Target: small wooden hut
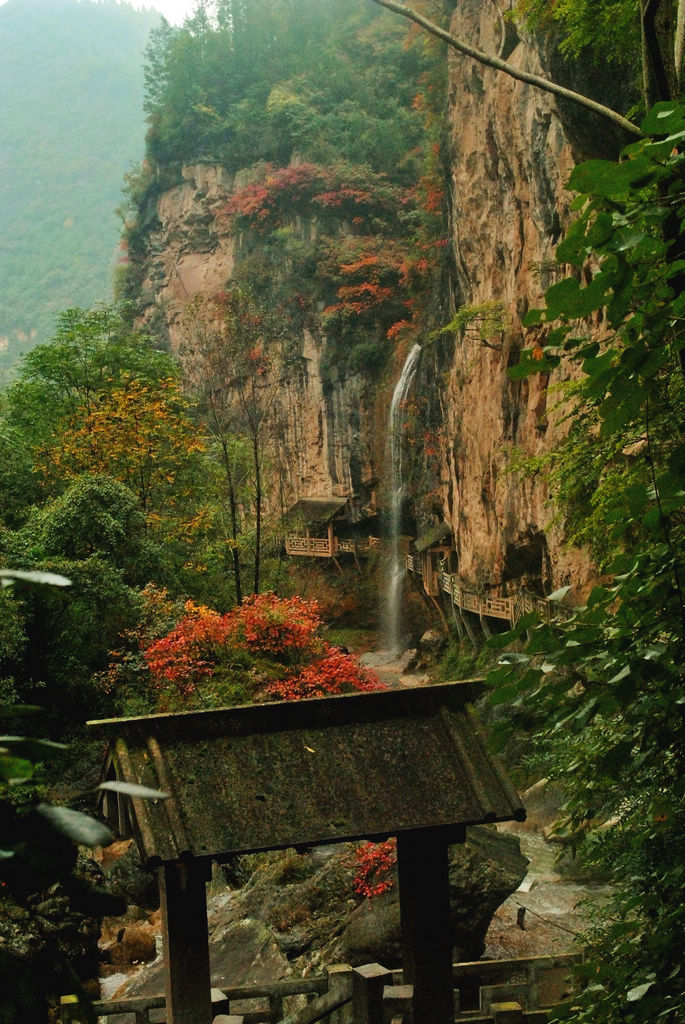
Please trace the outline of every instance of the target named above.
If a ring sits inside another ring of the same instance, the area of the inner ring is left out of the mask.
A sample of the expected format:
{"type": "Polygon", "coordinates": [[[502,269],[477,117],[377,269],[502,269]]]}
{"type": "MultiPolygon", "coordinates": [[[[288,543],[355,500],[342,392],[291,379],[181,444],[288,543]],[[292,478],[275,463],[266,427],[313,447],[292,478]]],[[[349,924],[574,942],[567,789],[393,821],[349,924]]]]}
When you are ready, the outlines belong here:
{"type": "Polygon", "coordinates": [[[525,811],[499,765],[488,754],[469,705],[475,694],[471,684],[453,683],[417,688],[224,709],[91,722],[92,727],[109,738],[103,776],[165,790],[168,799],[149,801],[103,792],[101,810],[115,831],[134,835],[144,863],[159,874],[166,970],[167,1021],[171,1024],[209,1024],[212,1018],[205,886],[213,860],[221,861],[241,853],[397,836],[404,979],[414,986],[414,1019],[422,1024],[453,1024],[452,942],[449,911],[448,844],[464,841],[466,825],[525,818],[525,811]]]}
{"type": "Polygon", "coordinates": [[[300,500],[288,510],[285,519],[289,527],[286,537],[286,553],[290,555],[334,558],[337,552],[336,541],[334,530],[334,522],[346,517],[349,506],[349,498],[307,498],[300,500]]]}

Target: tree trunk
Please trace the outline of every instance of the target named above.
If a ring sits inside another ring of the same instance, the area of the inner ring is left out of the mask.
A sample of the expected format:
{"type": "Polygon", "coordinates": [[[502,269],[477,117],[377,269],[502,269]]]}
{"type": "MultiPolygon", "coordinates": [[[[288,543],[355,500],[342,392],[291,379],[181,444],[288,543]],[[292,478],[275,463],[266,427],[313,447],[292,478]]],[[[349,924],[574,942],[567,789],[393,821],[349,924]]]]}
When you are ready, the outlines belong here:
{"type": "MultiPolygon", "coordinates": [[[[372,0],[377,4],[403,16],[419,25],[454,49],[484,65],[503,72],[511,77],[540,89],[576,103],[608,119],[632,135],[642,136],[640,129],[620,113],[586,96],[558,84],[541,76],[518,69],[498,57],[481,51],[455,36],[397,0],[372,0]]],[[[652,4],[661,0],[642,0],[643,3],[652,4]]]]}
{"type": "Polygon", "coordinates": [[[670,0],[641,0],[641,23],[643,86],[645,103],[647,110],[658,101],[667,101],[678,97],[678,77],[675,58],[676,36],[673,8],[670,0]]]}
{"type": "Polygon", "coordinates": [[[241,567],[238,543],[238,523],[236,493],[226,440],[222,436],[221,443],[224,465],[227,479],[231,528],[233,566],[234,570],[236,598],[237,605],[242,605],[241,567]]]}
{"type": "Polygon", "coordinates": [[[254,585],[253,590],[254,594],[258,594],[260,585],[260,561],[261,539],[262,497],[261,463],[259,445],[259,436],[255,433],[252,440],[253,446],[253,457],[255,473],[255,508],[256,520],[254,575],[254,585]]]}

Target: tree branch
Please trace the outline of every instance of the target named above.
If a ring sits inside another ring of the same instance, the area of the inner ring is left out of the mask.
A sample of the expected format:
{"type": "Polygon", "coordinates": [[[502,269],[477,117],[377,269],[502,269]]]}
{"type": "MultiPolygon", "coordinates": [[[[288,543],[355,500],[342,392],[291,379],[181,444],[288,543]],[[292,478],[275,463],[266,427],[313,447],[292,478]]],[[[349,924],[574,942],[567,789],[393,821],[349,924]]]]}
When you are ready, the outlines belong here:
{"type": "Polygon", "coordinates": [[[682,91],[683,83],[683,64],[685,57],[685,0],[678,0],[675,35],[674,52],[674,58],[676,78],[679,91],[682,91]]]}
{"type": "Polygon", "coordinates": [[[444,41],[448,46],[488,67],[501,71],[515,79],[578,104],[609,120],[631,134],[641,137],[642,133],[638,127],[618,112],[592,99],[535,74],[518,69],[498,57],[483,52],[452,35],[447,31],[415,11],[396,0],[372,0],[377,4],[414,22],[436,37],[444,41]]]}

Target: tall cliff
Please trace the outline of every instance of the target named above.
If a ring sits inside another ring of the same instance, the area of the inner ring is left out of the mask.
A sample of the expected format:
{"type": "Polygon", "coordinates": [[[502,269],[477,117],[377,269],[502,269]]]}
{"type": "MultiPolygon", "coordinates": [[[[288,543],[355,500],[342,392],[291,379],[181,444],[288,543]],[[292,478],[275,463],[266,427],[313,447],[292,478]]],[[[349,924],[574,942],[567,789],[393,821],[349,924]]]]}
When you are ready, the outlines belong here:
{"type": "MultiPolygon", "coordinates": [[[[560,525],[552,525],[544,474],[525,477],[511,468],[520,457],[541,455],[563,435],[556,379],[541,375],[518,383],[506,375],[522,347],[532,343],[521,324],[527,310],[541,304],[543,292],[558,272],[553,253],[568,221],[571,197],[564,186],[574,162],[592,154],[604,132],[573,109],[560,109],[552,97],[461,57],[450,57],[446,167],[451,272],[445,273],[432,315],[436,327],[464,308],[470,311],[451,332],[427,331],[413,397],[408,404],[405,427],[411,511],[419,531],[443,519],[452,526],[459,574],[481,587],[508,590],[523,582],[547,590],[567,582],[582,588],[590,571],[583,554],[565,549],[560,525]]],[[[361,505],[375,512],[387,505],[387,413],[392,390],[411,342],[399,332],[394,350],[376,334],[373,343],[385,347],[380,360],[342,358],[318,323],[302,318],[299,359],[277,382],[278,431],[273,430],[274,456],[284,468],[280,499],[284,505],[304,496],[355,495],[361,505]]],[[[189,328],[183,312],[195,295],[219,291],[233,277],[250,246],[250,230],[225,213],[237,195],[264,182],[268,167],[234,175],[217,166],[201,164],[184,168],[182,182],[159,196],[149,218],[142,297],[145,318],[166,330],[172,349],[179,349],[189,328]]],[[[540,42],[520,36],[493,3],[461,0],[453,17],[452,32],[482,49],[503,55],[511,64],[545,75],[578,74],[578,69],[551,67],[552,58],[540,42]]],[[[286,224],[292,246],[309,241],[323,231],[320,211],[300,207],[286,224]]],[[[274,254],[273,275],[283,275],[290,256],[274,254]]],[[[335,232],[344,234],[352,221],[339,212],[335,232]]]]}

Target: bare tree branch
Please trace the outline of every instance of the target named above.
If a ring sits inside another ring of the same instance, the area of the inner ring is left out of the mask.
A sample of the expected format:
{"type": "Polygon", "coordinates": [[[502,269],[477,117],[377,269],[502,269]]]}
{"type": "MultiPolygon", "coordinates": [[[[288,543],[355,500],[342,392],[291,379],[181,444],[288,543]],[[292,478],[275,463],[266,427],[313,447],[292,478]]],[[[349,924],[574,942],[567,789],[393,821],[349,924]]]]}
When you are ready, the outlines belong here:
{"type": "Polygon", "coordinates": [[[535,74],[518,69],[496,56],[487,54],[452,35],[447,31],[415,11],[396,0],[372,0],[377,4],[414,22],[436,37],[442,40],[450,47],[484,65],[503,72],[513,78],[576,103],[592,111],[609,120],[631,134],[641,137],[642,133],[638,127],[618,112],[592,99],[535,74]]]}

